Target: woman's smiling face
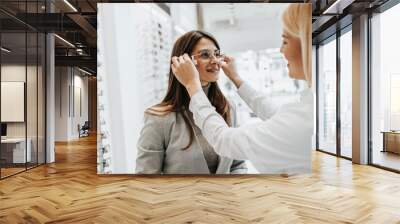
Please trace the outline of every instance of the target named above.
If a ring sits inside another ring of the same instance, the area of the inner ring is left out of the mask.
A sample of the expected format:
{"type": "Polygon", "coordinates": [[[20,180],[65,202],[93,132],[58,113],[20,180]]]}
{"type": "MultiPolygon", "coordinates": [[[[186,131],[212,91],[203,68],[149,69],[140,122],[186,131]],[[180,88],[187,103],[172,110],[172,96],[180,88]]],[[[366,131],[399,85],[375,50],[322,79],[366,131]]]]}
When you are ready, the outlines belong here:
{"type": "Polygon", "coordinates": [[[287,66],[289,71],[289,75],[291,78],[298,79],[304,79],[304,73],[302,61],[302,56],[300,39],[292,35],[286,31],[284,31],[282,35],[282,45],[280,49],[280,51],[284,56],[288,62],[287,66]]]}
{"type": "Polygon", "coordinates": [[[196,55],[195,57],[196,63],[196,67],[199,73],[202,84],[206,84],[210,82],[215,82],[218,80],[221,67],[221,65],[219,61],[213,54],[216,50],[218,50],[217,46],[215,45],[213,41],[207,38],[201,38],[195,46],[193,50],[192,55],[196,55]],[[211,59],[207,59],[207,60],[200,58],[200,53],[206,51],[212,52],[212,56],[211,59]]]}

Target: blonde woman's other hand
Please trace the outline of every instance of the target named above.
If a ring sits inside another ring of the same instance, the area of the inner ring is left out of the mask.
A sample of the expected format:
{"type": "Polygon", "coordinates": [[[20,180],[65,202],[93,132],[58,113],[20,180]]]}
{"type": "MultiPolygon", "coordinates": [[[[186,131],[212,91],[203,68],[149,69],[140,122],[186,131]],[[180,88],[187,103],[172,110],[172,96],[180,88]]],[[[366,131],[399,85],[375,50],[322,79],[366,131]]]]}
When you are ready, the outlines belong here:
{"type": "Polygon", "coordinates": [[[221,64],[221,66],[224,72],[228,77],[235,85],[238,89],[243,82],[243,81],[237,72],[235,61],[233,57],[226,55],[225,55],[223,60],[221,64]]]}

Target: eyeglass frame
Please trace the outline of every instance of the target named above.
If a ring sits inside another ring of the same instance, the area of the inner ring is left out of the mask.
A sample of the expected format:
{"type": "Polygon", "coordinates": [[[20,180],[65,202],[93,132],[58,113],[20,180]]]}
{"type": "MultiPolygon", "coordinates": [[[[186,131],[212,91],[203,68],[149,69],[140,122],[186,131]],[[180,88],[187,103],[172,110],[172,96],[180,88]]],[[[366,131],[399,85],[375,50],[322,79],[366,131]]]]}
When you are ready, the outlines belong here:
{"type": "MultiPolygon", "coordinates": [[[[220,49],[216,49],[218,50],[214,50],[214,51],[211,55],[217,59],[219,59],[225,56],[220,49]],[[219,58],[214,54],[217,52],[219,52],[220,56],[220,58],[219,58]]],[[[191,55],[192,60],[195,60],[195,56],[201,55],[203,52],[193,55],[191,55]]],[[[200,51],[207,51],[208,53],[212,50],[205,49],[200,51]]],[[[201,59],[203,60],[207,60],[209,61],[213,58],[211,57],[207,58],[209,59],[201,59]]]]}

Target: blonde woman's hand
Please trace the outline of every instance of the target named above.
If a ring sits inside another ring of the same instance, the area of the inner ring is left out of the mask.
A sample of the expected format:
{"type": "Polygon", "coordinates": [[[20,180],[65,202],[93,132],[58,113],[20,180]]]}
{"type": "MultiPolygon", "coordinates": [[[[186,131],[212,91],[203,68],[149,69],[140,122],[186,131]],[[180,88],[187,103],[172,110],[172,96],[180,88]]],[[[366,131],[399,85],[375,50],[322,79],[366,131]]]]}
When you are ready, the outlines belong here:
{"type": "Polygon", "coordinates": [[[227,55],[225,55],[223,60],[221,64],[221,66],[224,72],[228,77],[235,85],[238,89],[243,82],[243,81],[237,72],[237,71],[234,58],[227,55]]]}
{"type": "Polygon", "coordinates": [[[174,56],[173,58],[172,56],[172,63],[171,68],[173,73],[177,79],[187,90],[190,96],[193,96],[197,91],[201,90],[201,85],[200,81],[199,74],[196,68],[188,54],[185,54],[178,57],[174,56]]]}

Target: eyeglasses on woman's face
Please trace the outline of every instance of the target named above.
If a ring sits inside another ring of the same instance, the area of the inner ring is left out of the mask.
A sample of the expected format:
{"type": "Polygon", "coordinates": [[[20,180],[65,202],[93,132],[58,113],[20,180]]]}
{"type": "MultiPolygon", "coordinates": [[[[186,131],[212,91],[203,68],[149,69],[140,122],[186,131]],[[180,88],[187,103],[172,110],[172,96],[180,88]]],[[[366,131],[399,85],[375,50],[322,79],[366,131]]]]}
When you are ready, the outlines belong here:
{"type": "Polygon", "coordinates": [[[200,53],[191,56],[194,61],[196,58],[200,58],[202,61],[207,62],[211,61],[212,57],[214,57],[218,60],[222,59],[224,56],[224,54],[219,50],[215,50],[213,51],[205,49],[206,50],[201,50],[200,53]]]}

